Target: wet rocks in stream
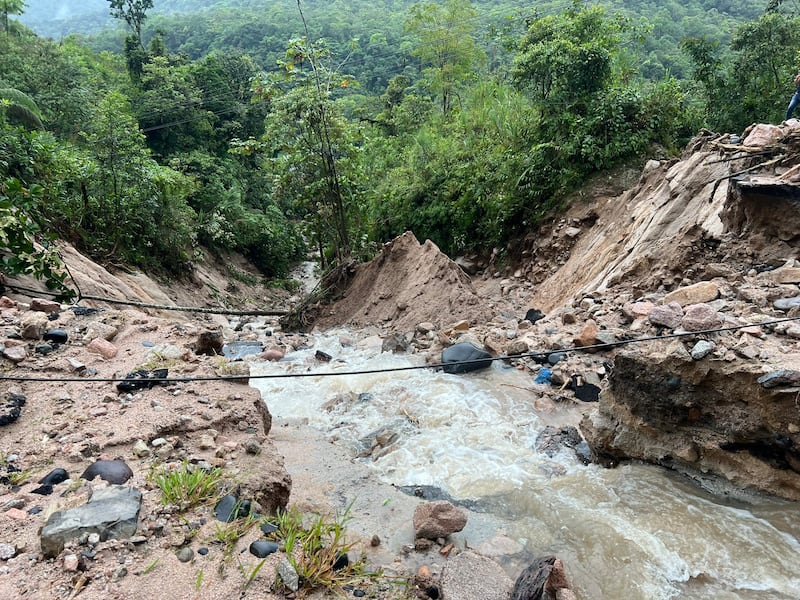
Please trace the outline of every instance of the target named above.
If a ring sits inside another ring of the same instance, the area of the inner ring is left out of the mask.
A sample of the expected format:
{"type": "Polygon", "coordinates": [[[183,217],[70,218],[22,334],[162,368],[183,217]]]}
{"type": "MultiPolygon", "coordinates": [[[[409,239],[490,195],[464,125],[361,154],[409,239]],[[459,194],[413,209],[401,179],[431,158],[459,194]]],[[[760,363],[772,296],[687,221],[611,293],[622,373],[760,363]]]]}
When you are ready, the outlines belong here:
{"type": "Polygon", "coordinates": [[[487,368],[491,366],[491,355],[485,351],[468,342],[460,342],[446,348],[442,351],[441,360],[444,372],[452,374],[457,374],[470,372],[487,368]]]}

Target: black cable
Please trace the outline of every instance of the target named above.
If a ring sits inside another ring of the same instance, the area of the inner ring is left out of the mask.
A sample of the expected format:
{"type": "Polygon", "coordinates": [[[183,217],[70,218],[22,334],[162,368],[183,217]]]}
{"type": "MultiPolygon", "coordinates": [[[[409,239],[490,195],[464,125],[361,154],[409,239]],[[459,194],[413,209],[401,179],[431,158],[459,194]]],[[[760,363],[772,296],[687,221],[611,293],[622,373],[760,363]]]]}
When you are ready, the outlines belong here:
{"type": "Polygon", "coordinates": [[[525,358],[547,357],[552,354],[596,350],[606,350],[631,344],[727,332],[757,326],[762,327],[800,320],[800,317],[788,317],[758,324],[748,324],[691,332],[683,332],[639,338],[608,343],[602,343],[569,348],[553,349],[543,352],[526,353],[453,362],[391,368],[317,373],[289,373],[258,375],[244,375],[172,378],[93,378],[49,378],[0,376],[0,381],[35,382],[82,382],[115,383],[123,381],[136,382],[145,382],[149,385],[159,383],[185,383],[207,381],[240,381],[244,379],[271,379],[363,375],[449,367],[506,360],[515,360],[525,358]]]}

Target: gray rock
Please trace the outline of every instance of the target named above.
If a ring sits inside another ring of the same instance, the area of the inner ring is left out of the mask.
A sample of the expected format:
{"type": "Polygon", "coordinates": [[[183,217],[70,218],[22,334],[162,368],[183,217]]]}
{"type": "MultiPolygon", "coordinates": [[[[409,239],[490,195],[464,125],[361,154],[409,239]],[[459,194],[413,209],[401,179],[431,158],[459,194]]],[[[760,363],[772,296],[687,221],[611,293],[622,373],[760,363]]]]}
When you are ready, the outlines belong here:
{"type": "Polygon", "coordinates": [[[694,346],[691,351],[691,356],[693,360],[697,361],[701,360],[707,356],[711,353],[716,349],[716,345],[712,342],[704,340],[699,340],[694,346]]]}
{"type": "Polygon", "coordinates": [[[467,551],[449,559],[444,570],[441,583],[442,589],[442,597],[463,600],[508,600],[513,585],[511,580],[497,563],[473,552],[467,551]]]}
{"type": "Polygon", "coordinates": [[[16,555],[16,549],[13,544],[5,543],[0,543],[0,560],[8,560],[12,558],[16,555]]]}
{"type": "Polygon", "coordinates": [[[437,501],[418,504],[413,517],[413,524],[416,538],[435,540],[439,538],[446,538],[453,533],[460,531],[464,528],[467,522],[467,516],[465,512],[448,501],[437,501]]]}
{"type": "Polygon", "coordinates": [[[800,371],[785,369],[771,372],[761,377],[757,380],[758,384],[767,389],[784,385],[795,386],[800,384],[800,371]]]}
{"type": "Polygon", "coordinates": [[[177,557],[180,562],[187,563],[191,561],[194,557],[194,553],[192,549],[187,546],[184,546],[177,551],[176,554],[177,557]]]}
{"type": "Polygon", "coordinates": [[[443,370],[447,373],[463,373],[490,367],[491,365],[491,355],[468,342],[461,342],[444,349],[442,356],[443,370]],[[476,361],[462,364],[463,361],[476,361]],[[448,364],[450,363],[460,363],[458,364],[448,364]]]}
{"type": "Polygon", "coordinates": [[[562,561],[554,556],[545,556],[536,560],[523,571],[517,579],[511,596],[511,600],[549,600],[556,597],[561,590],[571,591],[566,575],[562,561]]]}
{"type": "Polygon", "coordinates": [[[294,568],[287,559],[284,559],[277,565],[276,570],[278,575],[285,586],[294,593],[299,590],[299,576],[294,568]]]}
{"type": "Polygon", "coordinates": [[[778,310],[785,312],[795,307],[800,306],[800,296],[789,298],[784,298],[774,301],[773,306],[778,310]]]}
{"type": "Polygon", "coordinates": [[[98,533],[101,540],[129,538],[135,534],[142,501],[142,494],[139,490],[129,487],[112,486],[94,492],[88,503],[78,507],[53,513],[41,531],[41,546],[43,555],[47,558],[56,557],[63,549],[66,541],[79,537],[84,534],[98,533]]]}
{"type": "Polygon", "coordinates": [[[223,346],[222,350],[222,354],[230,360],[233,361],[238,361],[242,360],[247,356],[257,355],[263,352],[264,348],[260,341],[235,341],[223,346]]]}

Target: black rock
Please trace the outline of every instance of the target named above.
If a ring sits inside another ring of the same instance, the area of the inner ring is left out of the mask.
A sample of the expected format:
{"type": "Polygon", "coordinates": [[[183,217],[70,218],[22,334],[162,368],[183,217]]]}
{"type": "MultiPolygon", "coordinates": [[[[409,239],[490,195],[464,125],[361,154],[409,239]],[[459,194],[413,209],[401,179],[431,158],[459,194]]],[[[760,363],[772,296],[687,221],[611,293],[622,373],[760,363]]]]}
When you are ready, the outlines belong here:
{"type": "Polygon", "coordinates": [[[40,513],[44,510],[41,506],[34,506],[29,509],[28,509],[27,513],[31,515],[35,515],[40,513]]]}
{"type": "Polygon", "coordinates": [[[491,366],[491,355],[468,342],[461,342],[444,349],[442,353],[442,358],[443,370],[447,373],[455,374],[468,372],[487,368],[491,366]]]}
{"type": "Polygon", "coordinates": [[[547,355],[547,362],[551,365],[555,365],[560,362],[567,358],[567,354],[563,352],[555,352],[547,355]]]}
{"type": "Polygon", "coordinates": [[[268,522],[261,525],[260,530],[266,535],[268,535],[277,531],[278,527],[277,526],[273,524],[268,522]]]}
{"type": "Polygon", "coordinates": [[[537,309],[530,309],[526,312],[525,319],[531,323],[535,323],[539,320],[543,319],[546,315],[537,309]]]}
{"type": "Polygon", "coordinates": [[[168,374],[168,369],[157,369],[150,371],[141,369],[127,374],[124,380],[119,382],[116,387],[119,392],[129,392],[141,389],[148,389],[159,383],[158,380],[167,378],[168,374]]]}
{"type": "Polygon", "coordinates": [[[366,592],[363,590],[359,589],[355,589],[353,592],[353,596],[356,597],[364,597],[366,596],[366,592]]]}
{"type": "Polygon", "coordinates": [[[522,572],[517,579],[511,596],[512,600],[544,600],[550,596],[549,592],[544,589],[549,578],[556,560],[556,556],[545,556],[537,559],[522,572]]]}
{"type": "Polygon", "coordinates": [[[11,395],[0,407],[0,426],[11,424],[17,420],[21,414],[21,408],[26,404],[26,397],[21,395],[11,395]]]}
{"type": "Polygon", "coordinates": [[[43,340],[51,342],[58,344],[65,344],[68,340],[68,336],[67,332],[63,329],[52,329],[44,333],[43,340]]]}
{"type": "Polygon", "coordinates": [[[54,346],[50,344],[46,343],[40,343],[35,345],[34,352],[41,355],[46,355],[54,351],[54,346]]]}
{"type": "Polygon", "coordinates": [[[208,554],[209,553],[209,549],[206,547],[202,547],[198,549],[197,552],[199,555],[204,556],[208,554]]]}
{"type": "Polygon", "coordinates": [[[322,351],[318,350],[315,353],[315,358],[320,361],[325,362],[329,362],[332,360],[332,356],[322,351]]]}
{"type": "Polygon", "coordinates": [[[60,313],[56,312],[51,312],[53,313],[48,313],[47,317],[49,321],[56,321],[60,317],[60,313]]]}
{"type": "Polygon", "coordinates": [[[251,501],[245,500],[241,501],[235,496],[230,494],[221,498],[215,506],[214,511],[214,515],[217,520],[224,522],[231,522],[237,519],[247,517],[252,511],[251,501]]]}
{"type": "Polygon", "coordinates": [[[586,384],[575,386],[575,394],[576,398],[584,402],[598,402],[601,388],[593,384],[587,383],[586,384]]]}
{"type": "Polygon", "coordinates": [[[69,475],[65,469],[61,468],[55,468],[37,482],[44,485],[56,485],[68,479],[69,475]]]}
{"type": "Polygon", "coordinates": [[[96,314],[99,310],[95,308],[83,307],[79,306],[75,306],[71,308],[71,309],[76,316],[86,316],[96,314]]]}
{"type": "Polygon", "coordinates": [[[42,495],[48,495],[52,494],[53,490],[53,485],[42,485],[31,491],[31,493],[42,495]]]}
{"type": "Polygon", "coordinates": [[[440,597],[440,591],[437,585],[433,585],[426,588],[425,592],[427,596],[433,600],[438,600],[440,597]]]}
{"type": "Polygon", "coordinates": [[[347,553],[338,553],[335,561],[332,567],[334,571],[341,570],[349,566],[349,558],[347,553]]]}
{"type": "Polygon", "coordinates": [[[118,485],[124,483],[132,477],[133,473],[129,466],[122,460],[98,460],[87,468],[81,476],[81,478],[91,481],[98,476],[109,483],[118,485]]]}
{"type": "Polygon", "coordinates": [[[280,545],[274,542],[261,540],[258,540],[251,543],[249,549],[250,553],[259,558],[264,558],[277,551],[280,549],[280,545]]]}

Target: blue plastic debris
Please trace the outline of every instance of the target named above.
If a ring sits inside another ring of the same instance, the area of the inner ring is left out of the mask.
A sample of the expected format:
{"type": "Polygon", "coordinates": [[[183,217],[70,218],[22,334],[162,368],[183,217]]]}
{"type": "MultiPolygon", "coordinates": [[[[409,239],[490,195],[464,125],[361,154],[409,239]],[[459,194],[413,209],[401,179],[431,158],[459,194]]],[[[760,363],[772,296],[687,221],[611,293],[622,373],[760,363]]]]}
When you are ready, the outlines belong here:
{"type": "Polygon", "coordinates": [[[551,370],[546,368],[542,368],[538,373],[534,381],[535,383],[540,384],[549,383],[552,374],[551,370]]]}

